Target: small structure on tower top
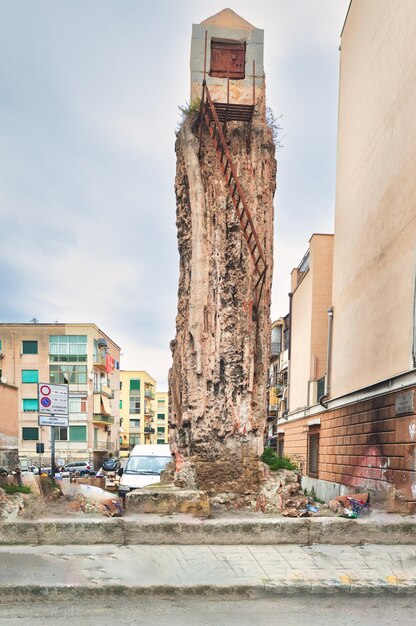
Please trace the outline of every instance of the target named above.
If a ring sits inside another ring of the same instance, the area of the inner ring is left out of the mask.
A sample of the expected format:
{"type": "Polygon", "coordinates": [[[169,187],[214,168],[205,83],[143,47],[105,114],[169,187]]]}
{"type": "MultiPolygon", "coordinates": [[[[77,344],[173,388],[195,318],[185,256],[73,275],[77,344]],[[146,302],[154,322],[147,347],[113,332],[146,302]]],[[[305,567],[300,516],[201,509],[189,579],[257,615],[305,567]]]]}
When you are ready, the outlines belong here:
{"type": "Polygon", "coordinates": [[[192,30],[191,55],[191,102],[201,98],[204,75],[213,100],[224,101],[226,96],[226,83],[229,78],[229,102],[250,105],[255,104],[264,110],[264,70],[263,65],[264,31],[255,27],[228,8],[210,17],[199,24],[194,24],[192,30]],[[253,103],[253,94],[257,100],[253,103]]]}

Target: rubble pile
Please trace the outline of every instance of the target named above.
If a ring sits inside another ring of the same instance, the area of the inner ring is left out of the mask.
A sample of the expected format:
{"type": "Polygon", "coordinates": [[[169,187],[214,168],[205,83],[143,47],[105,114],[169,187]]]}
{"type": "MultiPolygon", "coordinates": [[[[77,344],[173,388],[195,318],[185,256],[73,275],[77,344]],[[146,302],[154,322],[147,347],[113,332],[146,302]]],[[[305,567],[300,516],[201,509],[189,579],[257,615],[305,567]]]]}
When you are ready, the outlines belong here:
{"type": "Polygon", "coordinates": [[[4,489],[0,487],[0,520],[7,520],[9,521],[15,519],[22,514],[24,507],[24,503],[25,499],[24,494],[18,493],[7,495],[4,489]]]}

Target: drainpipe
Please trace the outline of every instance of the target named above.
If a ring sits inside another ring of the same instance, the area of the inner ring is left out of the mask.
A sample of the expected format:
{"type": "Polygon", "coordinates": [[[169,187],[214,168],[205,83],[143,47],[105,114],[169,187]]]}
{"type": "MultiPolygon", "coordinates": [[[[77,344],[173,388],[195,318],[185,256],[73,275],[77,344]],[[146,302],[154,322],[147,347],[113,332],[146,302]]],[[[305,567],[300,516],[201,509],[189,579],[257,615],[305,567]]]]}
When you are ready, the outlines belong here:
{"type": "Polygon", "coordinates": [[[412,354],[413,368],[416,368],[416,260],[415,262],[415,266],[414,287],[414,292],[413,315],[413,335],[412,350],[412,354]]]}
{"type": "Polygon", "coordinates": [[[332,362],[332,346],[333,324],[333,318],[334,310],[332,306],[328,308],[328,329],[327,352],[327,370],[325,382],[325,391],[324,395],[319,398],[319,402],[326,410],[328,407],[328,400],[330,396],[331,392],[331,384],[332,362]]]}
{"type": "Polygon", "coordinates": [[[293,293],[291,292],[288,294],[289,298],[289,334],[288,357],[288,368],[287,385],[286,390],[287,388],[287,398],[286,413],[290,412],[289,411],[290,403],[290,387],[291,371],[290,373],[291,365],[291,355],[292,333],[292,305],[293,293]]]}

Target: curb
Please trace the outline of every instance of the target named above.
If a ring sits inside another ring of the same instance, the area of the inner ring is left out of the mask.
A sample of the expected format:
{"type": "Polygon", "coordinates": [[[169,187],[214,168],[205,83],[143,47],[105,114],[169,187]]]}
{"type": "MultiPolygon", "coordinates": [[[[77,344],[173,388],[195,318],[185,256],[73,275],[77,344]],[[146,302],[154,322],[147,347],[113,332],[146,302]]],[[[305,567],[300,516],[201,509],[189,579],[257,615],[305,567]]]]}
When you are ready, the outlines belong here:
{"type": "Polygon", "coordinates": [[[306,518],[290,519],[284,518],[248,519],[211,519],[207,520],[162,518],[155,520],[146,519],[144,515],[139,521],[127,518],[107,519],[100,518],[87,520],[83,519],[43,521],[22,520],[0,523],[0,545],[94,545],[101,544],[134,545],[143,544],[210,545],[279,545],[288,544],[311,545],[321,544],[334,545],[361,545],[370,543],[386,545],[414,544],[416,536],[416,519],[401,518],[389,520],[351,520],[339,518],[306,518]]]}
{"type": "Polygon", "coordinates": [[[3,586],[0,590],[0,604],[28,602],[32,600],[52,603],[58,601],[71,601],[80,602],[103,598],[107,599],[145,597],[218,597],[234,597],[267,598],[281,595],[294,594],[353,594],[378,595],[382,594],[405,595],[414,595],[416,588],[416,581],[402,581],[396,584],[388,584],[382,581],[366,582],[353,582],[349,584],[344,584],[331,580],[318,582],[303,580],[297,581],[243,585],[232,585],[228,586],[212,585],[183,586],[161,585],[148,587],[113,585],[104,585],[100,587],[92,587],[71,585],[43,586],[37,585],[3,586]]]}

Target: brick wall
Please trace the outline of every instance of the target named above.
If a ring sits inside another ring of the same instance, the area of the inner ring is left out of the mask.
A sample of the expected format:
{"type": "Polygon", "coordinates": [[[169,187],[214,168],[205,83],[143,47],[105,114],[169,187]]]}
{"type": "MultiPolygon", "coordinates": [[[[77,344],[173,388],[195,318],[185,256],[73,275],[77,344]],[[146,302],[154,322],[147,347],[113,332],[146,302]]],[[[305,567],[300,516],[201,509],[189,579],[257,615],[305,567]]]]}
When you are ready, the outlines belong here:
{"type": "MultiPolygon", "coordinates": [[[[333,410],[323,412],[313,417],[314,422],[318,416],[321,421],[320,432],[318,478],[348,486],[355,491],[365,489],[387,494],[394,494],[399,500],[416,501],[416,414],[401,417],[395,416],[395,398],[400,392],[394,392],[386,395],[333,410]]],[[[303,473],[307,476],[307,450],[308,424],[313,418],[309,417],[304,419],[284,424],[284,454],[301,460],[303,473]]]]}

